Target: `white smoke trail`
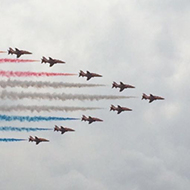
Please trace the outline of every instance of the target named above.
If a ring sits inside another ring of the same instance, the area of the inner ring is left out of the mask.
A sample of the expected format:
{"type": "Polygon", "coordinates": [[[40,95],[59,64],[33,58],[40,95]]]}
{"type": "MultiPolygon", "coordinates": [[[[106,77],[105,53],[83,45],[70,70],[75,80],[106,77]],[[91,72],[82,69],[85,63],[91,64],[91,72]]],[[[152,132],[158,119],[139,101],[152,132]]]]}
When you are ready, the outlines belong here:
{"type": "Polygon", "coordinates": [[[74,88],[91,87],[95,87],[106,86],[102,84],[91,84],[75,83],[71,83],[55,82],[51,82],[35,81],[28,81],[12,80],[8,79],[7,81],[3,80],[0,81],[0,87],[4,88],[9,87],[18,87],[27,88],[31,87],[38,88],[44,88],[49,87],[57,89],[58,88],[74,88]]]}
{"type": "Polygon", "coordinates": [[[44,112],[59,111],[71,112],[76,111],[82,111],[91,110],[102,109],[104,108],[92,107],[69,107],[53,106],[35,106],[37,105],[31,106],[26,106],[22,105],[10,106],[3,105],[1,106],[0,107],[0,111],[6,112],[15,111],[28,111],[35,112],[33,111],[39,112],[46,111],[44,112]]]}
{"type": "Polygon", "coordinates": [[[94,100],[98,101],[99,100],[118,99],[135,98],[134,96],[123,96],[105,95],[94,95],[76,94],[67,94],[63,93],[59,94],[55,93],[49,94],[51,93],[35,93],[29,92],[31,93],[23,92],[9,92],[5,90],[4,89],[1,93],[0,91],[0,98],[3,99],[9,99],[13,100],[24,99],[40,99],[55,100],[59,100],[63,101],[70,100],[76,100],[74,99],[81,100],[81,101],[88,100],[92,101],[94,100]]]}

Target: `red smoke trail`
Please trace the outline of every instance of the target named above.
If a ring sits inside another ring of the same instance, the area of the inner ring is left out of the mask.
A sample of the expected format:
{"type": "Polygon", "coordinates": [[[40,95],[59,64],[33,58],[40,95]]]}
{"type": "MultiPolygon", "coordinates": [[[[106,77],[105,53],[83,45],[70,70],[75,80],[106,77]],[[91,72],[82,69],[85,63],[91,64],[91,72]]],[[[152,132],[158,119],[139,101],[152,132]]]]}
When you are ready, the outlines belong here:
{"type": "Polygon", "coordinates": [[[41,60],[33,60],[29,59],[31,60],[27,59],[12,59],[2,58],[4,59],[0,59],[0,63],[4,63],[9,62],[14,63],[27,62],[38,62],[41,60]]]}
{"type": "Polygon", "coordinates": [[[0,53],[6,53],[6,51],[0,51],[0,53]]]}
{"type": "Polygon", "coordinates": [[[28,72],[14,71],[4,71],[0,70],[0,76],[11,77],[26,77],[33,76],[38,77],[45,76],[49,77],[50,76],[73,76],[78,74],[66,73],[55,73],[39,72],[34,72],[26,71],[28,72]]]}

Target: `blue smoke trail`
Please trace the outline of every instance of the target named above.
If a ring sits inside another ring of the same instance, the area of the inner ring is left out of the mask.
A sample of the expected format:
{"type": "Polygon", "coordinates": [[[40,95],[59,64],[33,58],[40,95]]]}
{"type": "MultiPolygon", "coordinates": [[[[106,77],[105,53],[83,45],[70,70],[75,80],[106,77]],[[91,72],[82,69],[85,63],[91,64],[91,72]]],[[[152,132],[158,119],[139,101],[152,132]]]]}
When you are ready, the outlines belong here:
{"type": "Polygon", "coordinates": [[[28,139],[22,139],[8,138],[0,138],[0,142],[11,142],[22,141],[26,141],[28,139]]]}
{"type": "Polygon", "coordinates": [[[54,129],[46,128],[33,128],[19,127],[4,126],[2,126],[1,128],[0,126],[0,131],[15,131],[20,132],[24,131],[28,132],[33,131],[43,131],[48,130],[52,130],[54,129]]]}
{"type": "Polygon", "coordinates": [[[17,120],[21,122],[25,122],[25,121],[29,122],[33,122],[48,121],[53,121],[60,120],[58,121],[69,120],[79,120],[79,118],[72,118],[56,117],[51,117],[35,116],[32,117],[28,116],[12,116],[4,115],[0,115],[0,120],[5,121],[13,121],[17,120]]]}

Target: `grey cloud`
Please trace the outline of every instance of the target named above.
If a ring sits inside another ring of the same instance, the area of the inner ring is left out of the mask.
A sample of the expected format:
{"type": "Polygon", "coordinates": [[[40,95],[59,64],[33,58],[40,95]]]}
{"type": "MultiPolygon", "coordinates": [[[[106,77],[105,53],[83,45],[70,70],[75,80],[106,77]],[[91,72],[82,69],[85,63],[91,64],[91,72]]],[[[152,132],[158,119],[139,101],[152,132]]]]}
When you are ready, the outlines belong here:
{"type": "MultiPolygon", "coordinates": [[[[64,67],[58,65],[52,68],[37,63],[18,66],[6,64],[0,66],[5,70],[24,70],[52,72],[60,71],[77,73],[81,69],[93,71],[103,75],[101,80],[87,81],[91,84],[98,83],[108,84],[108,86],[99,88],[71,89],[55,89],[54,93],[83,94],[104,94],[128,96],[138,96],[138,99],[134,99],[94,102],[67,101],[64,106],[106,107],[108,109],[88,111],[87,115],[101,117],[105,122],[91,125],[80,121],[76,122],[39,123],[37,127],[54,127],[55,124],[67,126],[76,129],[75,133],[62,135],[52,132],[30,133],[35,135],[50,139],[50,143],[37,145],[25,142],[19,143],[0,143],[2,154],[0,160],[2,164],[0,175],[1,179],[0,188],[5,189],[51,189],[55,188],[60,189],[120,189],[145,190],[169,189],[167,190],[190,189],[188,166],[189,152],[188,104],[189,100],[188,82],[189,74],[189,26],[188,13],[189,2],[185,1],[136,1],[79,1],[19,1],[15,2],[5,1],[1,4],[0,21],[2,25],[0,32],[2,38],[0,50],[6,50],[10,45],[33,51],[32,59],[40,59],[42,55],[49,56],[66,60],[64,67]],[[121,93],[110,87],[113,80],[126,82],[135,86],[134,90],[127,90],[121,93]],[[123,113],[119,115],[109,111],[109,107],[112,103],[130,107],[134,110],[130,113],[123,113]],[[156,101],[150,104],[140,99],[143,92],[147,94],[151,93],[165,97],[165,101],[156,101]]],[[[58,82],[86,83],[83,79],[76,77],[65,78],[47,79],[58,82]]],[[[9,137],[28,138],[28,133],[12,133],[1,133],[1,137],[9,137]]],[[[1,105],[5,103],[8,105],[19,104],[27,105],[32,102],[20,100],[16,102],[10,101],[1,101],[1,105]]],[[[59,102],[39,101],[33,100],[38,105],[59,106],[59,102]]],[[[34,93],[35,89],[28,89],[16,88],[16,92],[24,91],[34,93]]],[[[44,113],[41,115],[63,116],[63,113],[44,113]]],[[[72,113],[72,117],[80,117],[82,112],[72,113]]],[[[49,93],[49,89],[39,89],[38,92],[49,93]]],[[[24,127],[28,127],[34,124],[23,123],[24,127]]],[[[20,122],[10,123],[18,127],[20,122]]],[[[24,115],[28,113],[18,112],[18,115],[24,115]]],[[[5,54],[1,54],[2,58],[9,56],[5,54]]],[[[64,117],[70,115],[70,113],[64,113],[64,117]]],[[[8,125],[5,121],[0,125],[8,125]]],[[[32,77],[30,81],[36,81],[32,77]]],[[[48,80],[43,78],[42,82],[48,80]]]]}

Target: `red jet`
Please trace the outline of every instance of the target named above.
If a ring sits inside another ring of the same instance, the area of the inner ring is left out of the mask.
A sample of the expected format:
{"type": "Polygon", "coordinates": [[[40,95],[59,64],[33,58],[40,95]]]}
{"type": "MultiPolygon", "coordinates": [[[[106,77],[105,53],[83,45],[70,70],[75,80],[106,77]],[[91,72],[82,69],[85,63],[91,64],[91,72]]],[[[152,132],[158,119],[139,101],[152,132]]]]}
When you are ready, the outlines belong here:
{"type": "Polygon", "coordinates": [[[122,107],[118,105],[118,107],[116,107],[113,105],[111,105],[110,110],[111,111],[117,111],[117,114],[119,114],[124,111],[132,111],[132,109],[126,107],[122,107]]]}
{"type": "Polygon", "coordinates": [[[122,82],[120,82],[120,84],[115,83],[117,82],[113,82],[112,87],[113,88],[120,88],[120,92],[124,90],[126,88],[135,88],[135,87],[131,85],[125,84],[122,82]]]}
{"type": "Polygon", "coordinates": [[[93,121],[94,122],[99,121],[101,122],[104,121],[98,118],[92,117],[91,116],[87,117],[84,115],[83,114],[81,121],[88,121],[90,125],[93,121]]]}
{"type": "Polygon", "coordinates": [[[159,96],[155,96],[151,94],[149,95],[151,96],[149,96],[144,93],[143,92],[142,99],[146,99],[144,100],[149,99],[149,103],[150,103],[155,100],[164,100],[164,98],[159,96]]]}
{"type": "Polygon", "coordinates": [[[49,140],[43,138],[39,138],[35,136],[35,138],[31,136],[29,138],[29,142],[31,142],[35,141],[36,143],[37,146],[40,142],[49,142],[49,140]]]}
{"type": "Polygon", "coordinates": [[[41,62],[42,63],[49,63],[50,65],[49,66],[51,67],[55,64],[60,63],[64,63],[66,62],[56,59],[52,59],[54,58],[49,57],[49,59],[48,59],[44,57],[42,57],[41,62]]]}
{"type": "Polygon", "coordinates": [[[74,129],[68,128],[61,126],[59,127],[56,125],[55,124],[54,131],[60,131],[62,135],[63,134],[66,132],[71,131],[76,131],[74,129]]]}
{"type": "Polygon", "coordinates": [[[16,47],[14,51],[11,47],[10,49],[9,47],[8,54],[16,54],[18,59],[21,55],[26,54],[33,54],[31,52],[23,50],[20,50],[17,48],[16,47]]]}
{"type": "Polygon", "coordinates": [[[93,77],[101,77],[103,76],[95,73],[92,73],[88,71],[85,73],[81,70],[80,70],[79,74],[79,78],[80,76],[84,77],[87,77],[87,80],[89,80],[93,77]]]}

